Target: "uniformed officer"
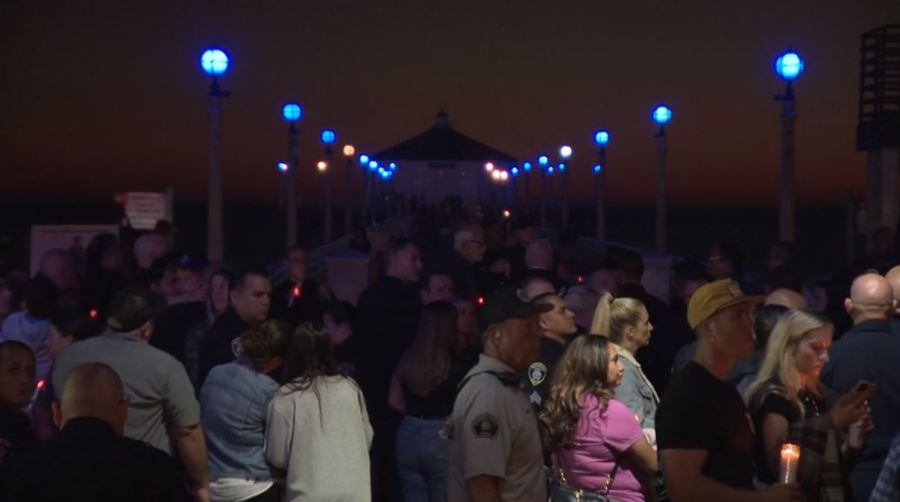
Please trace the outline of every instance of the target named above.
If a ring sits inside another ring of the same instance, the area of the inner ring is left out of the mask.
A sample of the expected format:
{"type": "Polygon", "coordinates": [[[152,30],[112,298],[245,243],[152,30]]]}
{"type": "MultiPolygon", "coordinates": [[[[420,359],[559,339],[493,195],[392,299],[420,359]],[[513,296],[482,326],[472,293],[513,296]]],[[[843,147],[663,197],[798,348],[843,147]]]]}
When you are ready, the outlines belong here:
{"type": "Polygon", "coordinates": [[[546,502],[546,477],[544,473],[541,442],[536,418],[520,376],[538,356],[540,335],[537,316],[553,307],[548,304],[533,304],[527,301],[521,291],[505,287],[490,294],[481,312],[484,345],[478,364],[471,369],[460,385],[448,428],[450,466],[448,484],[448,500],[452,502],[480,501],[546,502]]]}
{"type": "Polygon", "coordinates": [[[544,399],[549,388],[552,374],[557,362],[562,356],[569,342],[577,333],[574,314],[566,305],[563,299],[554,293],[545,293],[533,299],[532,303],[543,305],[550,305],[552,309],[539,315],[539,325],[541,332],[539,355],[528,367],[525,374],[529,390],[529,399],[536,411],[540,410],[544,399]]]}

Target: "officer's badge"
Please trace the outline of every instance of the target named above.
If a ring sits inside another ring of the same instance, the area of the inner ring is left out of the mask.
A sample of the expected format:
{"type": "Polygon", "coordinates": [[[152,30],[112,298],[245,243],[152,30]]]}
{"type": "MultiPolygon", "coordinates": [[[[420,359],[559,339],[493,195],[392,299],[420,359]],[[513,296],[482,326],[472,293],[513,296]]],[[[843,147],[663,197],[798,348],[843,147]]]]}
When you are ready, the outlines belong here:
{"type": "Polygon", "coordinates": [[[499,431],[499,427],[497,419],[491,414],[482,414],[475,418],[472,423],[472,431],[476,438],[480,438],[495,439],[499,431]]]}
{"type": "Polygon", "coordinates": [[[534,362],[529,366],[528,373],[528,377],[530,382],[533,387],[537,387],[546,379],[548,371],[546,365],[541,362],[534,362]]]}

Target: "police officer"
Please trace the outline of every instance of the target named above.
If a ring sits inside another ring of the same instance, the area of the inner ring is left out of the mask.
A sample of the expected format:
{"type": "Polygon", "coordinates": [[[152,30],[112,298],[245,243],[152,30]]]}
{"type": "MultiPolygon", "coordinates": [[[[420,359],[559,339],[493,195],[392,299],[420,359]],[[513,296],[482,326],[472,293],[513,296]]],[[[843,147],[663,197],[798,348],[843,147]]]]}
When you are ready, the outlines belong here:
{"type": "Polygon", "coordinates": [[[449,460],[448,499],[453,502],[489,500],[493,501],[546,502],[546,478],[544,474],[541,442],[536,418],[520,376],[538,356],[541,335],[537,316],[553,307],[548,304],[535,304],[528,302],[521,291],[503,287],[490,295],[481,311],[484,345],[479,361],[461,382],[447,432],[450,441],[449,460]]]}
{"type": "Polygon", "coordinates": [[[554,293],[545,293],[533,299],[532,303],[540,305],[550,305],[551,309],[539,315],[539,325],[542,335],[540,342],[539,356],[529,365],[525,375],[529,388],[529,399],[536,411],[539,411],[550,385],[550,378],[557,362],[562,356],[569,342],[577,332],[574,313],[567,307],[563,299],[554,293]]]}

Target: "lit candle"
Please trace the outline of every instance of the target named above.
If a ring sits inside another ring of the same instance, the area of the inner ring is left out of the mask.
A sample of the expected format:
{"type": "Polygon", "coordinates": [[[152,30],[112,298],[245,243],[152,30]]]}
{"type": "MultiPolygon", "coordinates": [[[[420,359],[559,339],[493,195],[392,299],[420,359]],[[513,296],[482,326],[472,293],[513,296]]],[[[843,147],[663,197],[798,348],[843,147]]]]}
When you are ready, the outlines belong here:
{"type": "Polygon", "coordinates": [[[784,443],[781,449],[781,457],[779,478],[782,483],[792,483],[796,482],[798,465],[800,454],[800,447],[797,445],[789,443],[784,443]]]}

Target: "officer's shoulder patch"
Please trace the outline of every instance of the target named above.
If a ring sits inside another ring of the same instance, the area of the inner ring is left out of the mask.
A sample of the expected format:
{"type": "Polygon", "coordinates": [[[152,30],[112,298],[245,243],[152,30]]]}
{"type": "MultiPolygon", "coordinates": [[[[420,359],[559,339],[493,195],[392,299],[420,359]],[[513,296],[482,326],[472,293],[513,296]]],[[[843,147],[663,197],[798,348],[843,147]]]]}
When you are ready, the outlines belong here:
{"type": "Polygon", "coordinates": [[[543,363],[538,361],[531,364],[528,369],[528,377],[529,381],[533,387],[537,387],[546,379],[548,371],[547,366],[543,363]]]}
{"type": "Polygon", "coordinates": [[[496,438],[499,432],[499,426],[497,418],[493,414],[485,413],[477,416],[472,422],[472,432],[476,438],[483,438],[492,439],[496,438]]]}

